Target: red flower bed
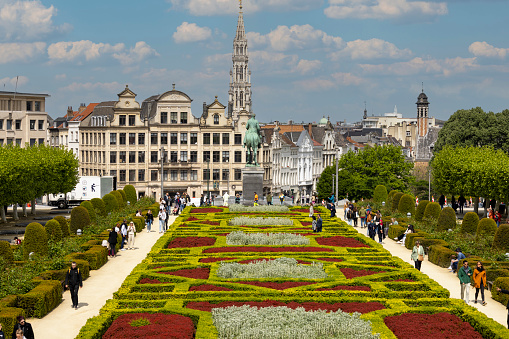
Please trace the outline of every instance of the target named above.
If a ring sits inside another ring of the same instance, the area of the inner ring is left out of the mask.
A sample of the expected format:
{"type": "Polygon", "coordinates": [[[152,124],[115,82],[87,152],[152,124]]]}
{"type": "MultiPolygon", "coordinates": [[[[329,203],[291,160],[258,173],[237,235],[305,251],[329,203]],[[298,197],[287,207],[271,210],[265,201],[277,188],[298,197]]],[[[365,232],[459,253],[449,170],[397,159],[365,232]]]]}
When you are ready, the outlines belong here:
{"type": "Polygon", "coordinates": [[[336,237],[331,237],[317,238],[316,241],[321,245],[327,246],[346,247],[371,247],[353,238],[338,236],[334,236],[336,237]]]}
{"type": "Polygon", "coordinates": [[[162,282],[156,279],[144,278],[139,281],[139,284],[161,284],[162,282]]]}
{"type": "Polygon", "coordinates": [[[110,326],[106,332],[101,338],[106,339],[143,338],[162,339],[190,339],[194,338],[195,332],[194,324],[190,318],[181,315],[154,313],[156,314],[144,313],[132,313],[119,316],[110,326]],[[151,324],[137,327],[131,325],[131,322],[141,318],[147,319],[151,324]]]}
{"type": "Polygon", "coordinates": [[[310,213],[309,212],[309,208],[305,209],[306,208],[302,208],[300,209],[295,209],[291,211],[296,212],[310,213]]]}
{"type": "MultiPolygon", "coordinates": [[[[272,261],[276,259],[258,258],[260,259],[255,259],[239,261],[238,263],[242,264],[246,264],[255,262],[264,260],[267,261],[272,261]]],[[[311,262],[300,260],[297,259],[297,262],[300,264],[311,264],[311,262]]]]}
{"type": "Polygon", "coordinates": [[[319,260],[333,262],[341,262],[344,260],[340,258],[316,258],[316,260],[319,260]]]}
{"type": "Polygon", "coordinates": [[[223,211],[223,209],[217,208],[194,208],[192,209],[191,209],[190,213],[219,213],[223,211]]]}
{"type": "Polygon", "coordinates": [[[388,328],[392,330],[396,337],[402,339],[420,339],[437,338],[460,339],[466,338],[483,339],[482,335],[476,331],[468,322],[465,322],[455,315],[447,313],[426,314],[406,313],[401,315],[386,317],[384,321],[388,328]]]}
{"type": "Polygon", "coordinates": [[[385,273],[385,271],[381,271],[361,270],[356,270],[349,268],[341,268],[340,270],[345,276],[348,279],[376,274],[381,273],[385,273]]]}
{"type": "Polygon", "coordinates": [[[315,284],[315,282],[280,282],[282,283],[276,282],[271,282],[249,281],[238,281],[234,283],[245,284],[274,289],[279,290],[283,290],[295,287],[298,287],[308,285],[315,284]]]}
{"type": "Polygon", "coordinates": [[[175,271],[162,272],[158,272],[156,273],[171,275],[197,279],[208,279],[209,277],[209,272],[210,272],[209,268],[196,268],[194,269],[183,269],[175,271]]]}
{"type": "Polygon", "coordinates": [[[207,220],[201,222],[202,224],[213,225],[220,225],[220,222],[213,221],[207,220]]]}
{"type": "Polygon", "coordinates": [[[312,224],[312,222],[305,222],[303,221],[301,222],[302,226],[311,226],[312,224]]]}
{"type": "Polygon", "coordinates": [[[232,289],[224,287],[214,285],[206,284],[201,284],[203,285],[191,286],[192,287],[188,290],[191,291],[232,291],[232,289]]]}
{"type": "Polygon", "coordinates": [[[213,235],[220,236],[226,236],[231,233],[218,233],[220,234],[215,234],[213,235]]]}
{"type": "Polygon", "coordinates": [[[214,245],[214,244],[216,240],[215,238],[203,237],[178,237],[174,239],[173,239],[171,243],[169,244],[167,248],[182,248],[195,247],[210,246],[214,245]]]}
{"type": "Polygon", "coordinates": [[[192,221],[201,220],[195,217],[188,217],[190,218],[186,219],[186,221],[192,221]]]}
{"type": "Polygon", "coordinates": [[[314,247],[269,247],[261,246],[257,247],[253,246],[233,246],[229,247],[221,247],[205,249],[202,253],[212,253],[245,252],[333,252],[333,249],[328,248],[314,247]]]}
{"type": "Polygon", "coordinates": [[[302,307],[307,311],[325,310],[328,311],[336,311],[340,309],[345,312],[351,313],[358,312],[363,314],[378,310],[385,309],[383,304],[376,302],[368,302],[364,303],[360,302],[334,303],[334,304],[314,302],[304,302],[300,303],[294,302],[284,303],[279,301],[269,300],[261,302],[256,302],[252,301],[244,302],[237,302],[227,301],[214,304],[207,302],[189,302],[186,307],[192,309],[210,312],[212,308],[224,308],[232,306],[238,306],[249,305],[255,307],[278,307],[285,306],[294,309],[302,307]]]}
{"type": "Polygon", "coordinates": [[[320,288],[316,290],[319,291],[325,291],[340,290],[344,290],[363,291],[371,291],[371,288],[368,286],[352,286],[344,285],[340,285],[330,288],[320,288]]]}
{"type": "Polygon", "coordinates": [[[226,257],[222,257],[220,258],[203,258],[199,260],[199,262],[208,263],[222,261],[238,259],[235,257],[228,258],[226,257]]]}

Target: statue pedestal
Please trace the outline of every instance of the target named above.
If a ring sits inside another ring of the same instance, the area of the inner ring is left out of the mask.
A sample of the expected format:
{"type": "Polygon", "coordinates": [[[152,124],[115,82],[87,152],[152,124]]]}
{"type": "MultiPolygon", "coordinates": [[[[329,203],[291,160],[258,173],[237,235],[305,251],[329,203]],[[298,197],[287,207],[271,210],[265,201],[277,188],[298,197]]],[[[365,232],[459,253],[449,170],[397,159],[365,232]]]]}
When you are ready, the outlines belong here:
{"type": "Polygon", "coordinates": [[[259,203],[263,198],[263,181],[264,169],[260,167],[246,167],[242,169],[243,187],[243,196],[244,202],[251,204],[251,206],[254,201],[254,192],[257,192],[259,199],[259,203]]]}

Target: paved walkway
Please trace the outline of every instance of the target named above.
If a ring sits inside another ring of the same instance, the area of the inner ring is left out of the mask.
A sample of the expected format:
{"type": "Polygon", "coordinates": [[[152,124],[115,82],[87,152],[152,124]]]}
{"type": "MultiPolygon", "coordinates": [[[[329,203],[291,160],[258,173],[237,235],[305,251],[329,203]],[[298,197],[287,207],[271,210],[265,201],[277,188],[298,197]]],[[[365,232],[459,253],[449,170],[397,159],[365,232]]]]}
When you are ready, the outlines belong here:
{"type": "MultiPolygon", "coordinates": [[[[158,220],[155,220],[157,224],[152,226],[152,232],[148,233],[144,230],[136,235],[135,244],[135,250],[120,251],[115,258],[110,258],[106,264],[98,270],[90,271],[90,277],[83,282],[83,287],[79,292],[79,303],[77,311],[71,307],[70,295],[69,291],[64,292],[62,296],[63,300],[61,304],[42,319],[31,318],[26,321],[32,324],[36,339],[70,339],[75,338],[88,319],[98,315],[100,309],[105,303],[109,299],[113,298],[113,293],[117,291],[126,278],[136,266],[144,259],[161,235],[158,231],[159,227],[158,220]]],[[[177,217],[171,216],[168,222],[169,226],[177,217]]]]}
{"type": "MultiPolygon", "coordinates": [[[[450,297],[460,299],[460,287],[459,280],[456,274],[451,273],[447,268],[443,268],[428,261],[428,257],[427,255],[422,263],[421,272],[434,280],[443,287],[450,291],[450,297]]],[[[482,306],[480,303],[474,304],[473,301],[475,297],[475,288],[471,288],[469,297],[471,301],[469,304],[504,326],[507,326],[507,310],[505,306],[491,298],[491,292],[485,290],[485,300],[488,306],[482,306]]],[[[395,240],[386,238],[382,246],[393,255],[414,266],[414,262],[410,259],[411,251],[404,246],[397,244],[395,240]]],[[[360,221],[358,222],[359,227],[354,227],[358,232],[367,237],[366,232],[366,228],[360,228],[360,221]]],[[[337,208],[337,216],[343,219],[344,213],[344,208],[337,208]]],[[[479,291],[478,302],[482,299],[479,291]]]]}

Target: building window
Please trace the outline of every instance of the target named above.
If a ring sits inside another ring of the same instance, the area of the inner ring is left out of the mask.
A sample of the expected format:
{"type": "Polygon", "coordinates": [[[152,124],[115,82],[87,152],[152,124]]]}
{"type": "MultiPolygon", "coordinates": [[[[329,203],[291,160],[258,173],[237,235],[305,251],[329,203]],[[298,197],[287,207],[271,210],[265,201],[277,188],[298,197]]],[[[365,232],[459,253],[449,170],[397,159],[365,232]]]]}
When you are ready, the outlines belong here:
{"type": "Polygon", "coordinates": [[[136,151],[129,151],[129,163],[136,163],[136,151]]]}
{"type": "Polygon", "coordinates": [[[411,136],[411,132],[410,131],[406,131],[406,136],[409,137],[411,136]]]}
{"type": "Polygon", "coordinates": [[[35,128],[36,120],[30,120],[30,130],[35,130],[35,128]]]}
{"type": "Polygon", "coordinates": [[[15,129],[17,130],[21,130],[21,120],[15,120],[15,129]]]}
{"type": "Polygon", "coordinates": [[[229,145],[229,133],[223,133],[222,136],[222,144],[225,145],[229,145]]]}
{"type": "Polygon", "coordinates": [[[151,145],[157,145],[158,143],[158,133],[156,133],[152,132],[151,135],[151,145]]]}
{"type": "MultiPolygon", "coordinates": [[[[22,139],[18,139],[20,138],[16,139],[15,138],[15,142],[17,146],[21,146],[22,139]]],[[[2,142],[3,144],[3,140],[2,138],[2,142]]]]}
{"type": "Polygon", "coordinates": [[[212,180],[216,181],[220,180],[220,170],[218,169],[213,169],[213,176],[212,180]]]}
{"type": "Polygon", "coordinates": [[[115,177],[117,177],[117,171],[115,170],[110,170],[110,176],[115,177]]]}
{"type": "Polygon", "coordinates": [[[145,171],[144,169],[140,169],[139,171],[138,169],[138,181],[141,182],[145,181],[145,171]]]}
{"type": "Polygon", "coordinates": [[[126,124],[126,115],[120,115],[119,118],[119,126],[125,126],[126,124]]]}
{"type": "Polygon", "coordinates": [[[229,161],[229,151],[223,151],[222,154],[222,162],[228,163],[229,161]]]}
{"type": "Polygon", "coordinates": [[[157,181],[158,179],[158,171],[156,170],[151,170],[151,181],[157,181]]]}
{"type": "Polygon", "coordinates": [[[40,145],[44,144],[44,138],[39,138],[38,141],[39,146],[40,145]]]}
{"type": "Polygon", "coordinates": [[[180,155],[181,153],[180,161],[183,162],[187,162],[188,160],[187,154],[188,155],[187,151],[181,151],[180,155]]]}
{"type": "Polygon", "coordinates": [[[210,151],[203,151],[203,162],[209,162],[210,160],[210,151]]]}
{"type": "Polygon", "coordinates": [[[126,143],[126,133],[119,133],[119,144],[121,145],[125,145],[126,143]]]}
{"type": "Polygon", "coordinates": [[[134,133],[129,133],[129,145],[135,145],[136,143],[136,134],[134,133]]]}
{"type": "Polygon", "coordinates": [[[120,170],[119,173],[119,181],[121,182],[125,182],[126,180],[126,170],[120,170]]]}
{"type": "Polygon", "coordinates": [[[138,154],[138,163],[145,163],[145,151],[139,151],[138,154]]]}
{"type": "Polygon", "coordinates": [[[116,145],[117,143],[117,134],[115,133],[110,133],[110,145],[116,145]]]}
{"type": "Polygon", "coordinates": [[[192,145],[196,145],[197,143],[197,138],[198,140],[197,133],[190,133],[190,144],[192,145]]]}
{"type": "Polygon", "coordinates": [[[176,151],[171,151],[170,156],[170,160],[172,163],[176,163],[178,159],[178,152],[176,151]]]}
{"type": "Polygon", "coordinates": [[[157,163],[158,161],[158,151],[151,151],[151,163],[157,163]]]}
{"type": "Polygon", "coordinates": [[[203,180],[210,180],[210,169],[203,169],[203,180]]]}
{"type": "Polygon", "coordinates": [[[180,123],[183,124],[187,124],[187,112],[181,112],[181,116],[180,123]]]}
{"type": "Polygon", "coordinates": [[[223,169],[222,172],[222,180],[224,181],[228,181],[229,179],[229,169],[223,169]]]}
{"type": "Polygon", "coordinates": [[[138,145],[144,145],[145,143],[145,133],[139,133],[138,136],[138,145]]]}
{"type": "Polygon", "coordinates": [[[124,151],[120,151],[119,154],[119,163],[126,163],[126,152],[124,151]]]}
{"type": "Polygon", "coordinates": [[[3,121],[3,119],[0,119],[0,130],[4,129],[3,128],[4,119],[3,121]]]}
{"type": "Polygon", "coordinates": [[[187,181],[188,179],[188,172],[187,170],[183,170],[179,173],[181,174],[180,176],[180,180],[183,181],[187,181]]]}
{"type": "Polygon", "coordinates": [[[38,128],[39,130],[43,130],[44,128],[44,120],[38,120],[38,128]]]}
{"type": "Polygon", "coordinates": [[[132,169],[134,170],[129,170],[129,182],[135,182],[136,180],[136,170],[132,169]]]}
{"type": "Polygon", "coordinates": [[[167,135],[169,134],[165,133],[161,133],[161,145],[166,145],[168,143],[168,139],[167,135]]]}
{"type": "Polygon", "coordinates": [[[234,172],[234,180],[239,181],[241,180],[242,176],[242,174],[241,169],[235,169],[234,172]]]}
{"type": "Polygon", "coordinates": [[[203,144],[206,145],[210,145],[210,133],[203,133],[203,144]]]}
{"type": "Polygon", "coordinates": [[[167,124],[168,122],[168,112],[161,112],[160,115],[160,123],[163,124],[167,124]]]}
{"type": "Polygon", "coordinates": [[[110,151],[110,163],[115,164],[117,161],[117,152],[115,151],[110,151]]]}
{"type": "Polygon", "coordinates": [[[176,170],[171,170],[170,175],[171,177],[171,181],[178,181],[178,171],[176,170]]]}
{"type": "Polygon", "coordinates": [[[12,120],[10,119],[8,119],[6,125],[6,130],[12,130],[12,120]]]}
{"type": "Polygon", "coordinates": [[[242,143],[242,135],[240,134],[235,134],[234,139],[235,146],[236,145],[241,145],[242,143]]]}
{"type": "Polygon", "coordinates": [[[220,133],[213,133],[213,144],[215,145],[219,145],[220,143],[220,133]]]}
{"type": "Polygon", "coordinates": [[[129,126],[135,126],[136,116],[134,115],[129,115],[129,126]]]}
{"type": "Polygon", "coordinates": [[[213,121],[214,125],[218,125],[219,123],[219,116],[218,114],[214,114],[213,117],[213,121]]]}
{"type": "Polygon", "coordinates": [[[237,163],[241,163],[242,161],[242,151],[235,151],[234,157],[235,159],[233,160],[237,163]]]}
{"type": "Polygon", "coordinates": [[[171,133],[170,134],[170,143],[173,145],[177,145],[178,143],[178,137],[177,133],[173,132],[171,133]]]}
{"type": "Polygon", "coordinates": [[[187,133],[181,133],[180,136],[180,142],[181,146],[183,144],[187,144],[187,133]]]}
{"type": "Polygon", "coordinates": [[[4,140],[5,139],[0,139],[0,146],[3,146],[4,140]]]}
{"type": "Polygon", "coordinates": [[[178,121],[177,120],[178,113],[176,112],[171,112],[170,115],[171,123],[173,124],[177,124],[178,121]]]}
{"type": "Polygon", "coordinates": [[[33,110],[32,103],[31,101],[27,101],[26,104],[26,111],[31,111],[33,110]]]}
{"type": "MultiPolygon", "coordinates": [[[[30,141],[30,146],[34,146],[36,143],[36,139],[35,138],[31,138],[30,141]]],[[[12,141],[11,142],[12,144],[12,141]]]]}
{"type": "Polygon", "coordinates": [[[198,152],[196,151],[190,151],[190,162],[196,163],[198,160],[198,152]]]}
{"type": "Polygon", "coordinates": [[[198,179],[197,170],[191,170],[190,176],[190,180],[193,181],[199,180],[198,179]]]}
{"type": "Polygon", "coordinates": [[[220,151],[213,151],[213,162],[219,162],[220,160],[220,151]]]}
{"type": "Polygon", "coordinates": [[[34,110],[38,112],[42,111],[41,110],[41,101],[35,101],[34,104],[34,110]]]}

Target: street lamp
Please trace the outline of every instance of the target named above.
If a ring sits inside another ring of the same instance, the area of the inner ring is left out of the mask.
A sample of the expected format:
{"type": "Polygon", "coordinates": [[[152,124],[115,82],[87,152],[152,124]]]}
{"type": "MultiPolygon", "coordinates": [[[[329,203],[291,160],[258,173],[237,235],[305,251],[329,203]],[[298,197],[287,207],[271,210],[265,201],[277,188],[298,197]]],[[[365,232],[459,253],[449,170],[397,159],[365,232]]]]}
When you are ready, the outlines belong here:
{"type": "Polygon", "coordinates": [[[335,191],[334,186],[335,188],[334,184],[335,186],[335,179],[336,175],[334,174],[332,174],[332,193],[336,192],[335,191]]]}
{"type": "Polygon", "coordinates": [[[210,159],[207,159],[207,168],[208,172],[207,183],[207,192],[209,203],[210,201],[210,193],[209,186],[210,178],[211,174],[209,164],[210,166],[210,159]]]}
{"type": "Polygon", "coordinates": [[[163,183],[164,167],[164,154],[165,156],[164,146],[161,146],[161,197],[164,197],[164,187],[163,183]]]}
{"type": "Polygon", "coordinates": [[[339,148],[337,148],[336,153],[336,177],[335,194],[335,203],[337,207],[338,197],[338,176],[339,158],[339,148]]]}

